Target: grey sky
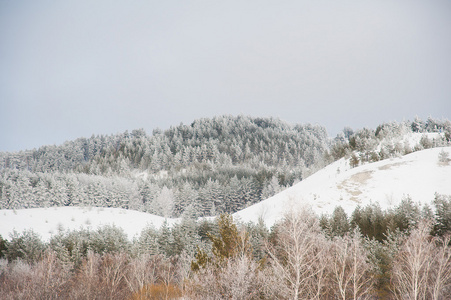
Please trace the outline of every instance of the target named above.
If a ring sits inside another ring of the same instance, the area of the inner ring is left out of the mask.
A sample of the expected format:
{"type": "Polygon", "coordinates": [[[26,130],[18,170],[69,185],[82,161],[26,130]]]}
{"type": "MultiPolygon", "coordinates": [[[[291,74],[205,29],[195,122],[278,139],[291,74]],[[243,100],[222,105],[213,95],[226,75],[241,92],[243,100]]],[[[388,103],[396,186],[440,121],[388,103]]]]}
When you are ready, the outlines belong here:
{"type": "Polygon", "coordinates": [[[345,126],[356,128],[374,127],[385,121],[432,117],[451,119],[451,0],[407,0],[229,1],[0,1],[0,151],[24,150],[95,134],[110,134],[144,127],[149,134],[156,127],[163,129],[182,123],[188,124],[196,118],[227,114],[278,117],[291,123],[317,123],[325,126],[332,136],[345,126]]]}

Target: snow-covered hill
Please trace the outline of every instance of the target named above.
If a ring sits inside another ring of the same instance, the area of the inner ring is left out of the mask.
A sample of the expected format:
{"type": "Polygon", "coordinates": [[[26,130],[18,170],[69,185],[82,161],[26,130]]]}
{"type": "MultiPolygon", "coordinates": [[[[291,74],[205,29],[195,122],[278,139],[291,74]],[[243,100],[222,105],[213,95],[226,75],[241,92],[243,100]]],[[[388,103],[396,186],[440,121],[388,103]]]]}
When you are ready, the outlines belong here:
{"type": "MultiPolygon", "coordinates": [[[[247,208],[234,214],[234,218],[246,222],[251,221],[256,222],[261,217],[269,227],[291,209],[307,206],[317,213],[332,213],[336,206],[342,206],[349,215],[358,204],[364,206],[372,202],[378,202],[383,209],[395,206],[407,195],[411,197],[414,202],[429,203],[434,199],[434,193],[451,194],[451,163],[440,165],[438,159],[439,153],[443,150],[451,154],[451,147],[445,148],[436,148],[415,152],[399,158],[389,159],[352,168],[349,165],[349,160],[341,159],[324,168],[296,185],[268,199],[247,208]]],[[[114,208],[97,208],[55,207],[49,208],[10,210],[0,210],[0,235],[7,240],[13,230],[21,232],[25,229],[31,229],[40,234],[43,239],[47,240],[60,230],[87,228],[95,229],[102,225],[114,225],[123,228],[130,238],[139,234],[143,228],[151,224],[157,228],[163,224],[165,218],[141,212],[114,208]]],[[[174,224],[179,219],[167,219],[169,225],[174,224]]]]}
{"type": "Polygon", "coordinates": [[[104,225],[113,225],[123,229],[130,239],[139,234],[147,226],[153,226],[158,229],[166,220],[170,226],[179,220],[177,219],[166,219],[162,217],[146,213],[136,211],[117,208],[92,208],[70,207],[53,207],[51,208],[42,208],[11,210],[0,210],[0,235],[4,238],[9,239],[11,234],[14,230],[20,233],[24,230],[31,229],[38,234],[45,240],[49,240],[51,236],[55,234],[60,230],[77,230],[81,228],[90,229],[94,230],[104,225]]]}
{"type": "Polygon", "coordinates": [[[436,192],[443,194],[451,194],[451,164],[439,164],[438,155],[443,150],[451,154],[451,147],[429,149],[412,153],[399,158],[389,159],[356,167],[351,169],[349,165],[349,160],[341,159],[324,168],[301,182],[268,199],[247,208],[234,214],[234,218],[244,221],[256,221],[261,217],[269,227],[284,215],[288,210],[305,206],[309,207],[318,214],[332,213],[336,206],[342,206],[349,216],[357,205],[364,206],[368,204],[378,202],[383,209],[398,205],[403,197],[410,196],[413,201],[423,203],[431,203],[436,192]]]}

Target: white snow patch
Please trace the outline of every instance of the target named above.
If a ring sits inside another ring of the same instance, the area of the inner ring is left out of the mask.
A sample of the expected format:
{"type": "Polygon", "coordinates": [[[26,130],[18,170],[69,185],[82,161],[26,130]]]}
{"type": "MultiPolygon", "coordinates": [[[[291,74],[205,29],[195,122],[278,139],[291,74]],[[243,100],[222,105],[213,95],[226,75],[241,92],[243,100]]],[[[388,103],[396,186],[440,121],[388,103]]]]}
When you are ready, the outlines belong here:
{"type": "Polygon", "coordinates": [[[21,232],[27,229],[31,229],[40,235],[42,239],[48,241],[54,235],[58,233],[58,229],[69,230],[77,230],[83,228],[93,230],[105,225],[112,225],[122,228],[130,240],[140,234],[143,229],[148,226],[161,227],[166,219],[169,226],[179,221],[176,219],[168,219],[158,216],[142,212],[117,208],[100,208],[94,207],[90,208],[74,207],[52,207],[50,208],[41,208],[10,210],[0,210],[0,234],[3,238],[8,239],[13,231],[21,232]]]}
{"type": "MultiPolygon", "coordinates": [[[[331,164],[297,184],[268,199],[233,214],[234,219],[245,222],[257,222],[261,217],[267,226],[271,226],[283,217],[285,213],[293,209],[308,207],[318,214],[331,214],[336,206],[342,206],[349,216],[357,205],[365,206],[371,203],[379,203],[382,209],[393,207],[399,204],[403,197],[409,195],[414,202],[431,203],[435,193],[451,195],[451,163],[444,165],[438,163],[438,154],[443,150],[451,153],[451,147],[429,149],[412,153],[399,158],[388,159],[350,169],[349,160],[341,159],[331,164]]],[[[34,229],[45,241],[58,232],[58,228],[65,230],[74,230],[82,228],[96,229],[103,225],[114,225],[123,229],[130,239],[140,234],[146,226],[153,226],[158,229],[167,219],[169,227],[180,219],[169,219],[146,213],[116,208],[99,208],[59,207],[57,208],[43,208],[12,210],[0,210],[0,236],[8,239],[13,230],[20,232],[26,229],[34,229]]]]}
{"type": "Polygon", "coordinates": [[[435,196],[435,192],[442,194],[451,194],[451,164],[442,167],[438,162],[438,153],[443,150],[451,153],[451,147],[429,149],[412,153],[399,158],[389,159],[364,165],[351,169],[346,159],[340,159],[297,184],[268,199],[247,208],[234,214],[234,218],[246,222],[250,221],[255,222],[261,217],[269,227],[284,216],[286,212],[297,207],[308,207],[318,214],[331,214],[336,206],[342,206],[349,217],[357,205],[365,206],[371,203],[379,203],[382,209],[390,208],[398,205],[405,196],[410,196],[413,201],[421,203],[431,203],[435,196]]]}

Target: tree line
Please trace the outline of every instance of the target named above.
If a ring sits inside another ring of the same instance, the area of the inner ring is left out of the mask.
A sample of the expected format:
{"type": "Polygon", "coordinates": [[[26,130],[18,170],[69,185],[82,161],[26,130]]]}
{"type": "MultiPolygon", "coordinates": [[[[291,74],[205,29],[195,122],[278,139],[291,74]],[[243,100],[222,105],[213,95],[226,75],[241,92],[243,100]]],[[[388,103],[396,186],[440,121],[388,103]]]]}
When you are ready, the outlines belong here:
{"type": "Polygon", "coordinates": [[[343,157],[350,158],[351,167],[355,167],[362,163],[373,162],[407,154],[425,149],[437,147],[446,146],[451,143],[451,122],[448,120],[437,120],[430,117],[425,122],[417,117],[414,121],[394,122],[380,124],[376,129],[364,128],[355,131],[347,126],[343,131],[338,134],[330,148],[326,153],[326,161],[337,160],[343,157]],[[418,144],[412,145],[403,140],[404,136],[409,133],[416,133],[423,134],[418,144]],[[436,138],[429,138],[427,133],[440,133],[436,138]]]}
{"type": "Polygon", "coordinates": [[[316,125],[292,125],[275,118],[262,118],[221,116],[210,119],[199,119],[188,125],[181,124],[164,131],[155,129],[150,136],[142,129],[109,136],[96,136],[69,141],[59,146],[44,146],[38,149],[13,153],[0,153],[0,208],[7,209],[73,205],[129,208],[168,217],[177,217],[195,212],[199,216],[211,216],[223,213],[232,213],[265,199],[292,185],[331,162],[342,157],[350,158],[351,167],[369,161],[375,161],[427,148],[448,145],[451,139],[451,121],[429,119],[425,122],[419,119],[398,123],[394,122],[382,124],[375,130],[365,128],[355,131],[347,127],[331,141],[325,129],[316,125]],[[403,143],[401,138],[408,132],[428,133],[433,132],[441,133],[439,137],[431,140],[426,135],[414,148],[403,143]]]}
{"type": "Polygon", "coordinates": [[[187,217],[172,227],[165,225],[158,229],[146,227],[139,236],[130,241],[120,228],[108,226],[94,230],[59,231],[48,242],[44,242],[32,231],[14,233],[8,241],[0,238],[0,293],[4,299],[76,299],[97,298],[120,299],[174,299],[180,297],[187,299],[448,299],[451,295],[451,197],[437,194],[431,209],[425,208],[407,198],[395,209],[382,211],[374,205],[356,209],[349,218],[339,207],[329,216],[315,216],[312,212],[303,210],[289,212],[282,220],[269,229],[262,222],[245,224],[234,221],[231,215],[222,214],[214,220],[198,220],[187,217]]]}
{"type": "Polygon", "coordinates": [[[155,130],[149,137],[143,129],[110,136],[96,136],[78,139],[59,146],[47,146],[34,150],[15,153],[0,153],[0,206],[4,209],[13,209],[35,207],[80,205],[130,208],[165,216],[176,217],[193,210],[202,216],[234,212],[267,198],[298,181],[321,166],[323,155],[328,146],[328,138],[324,127],[309,125],[291,125],[278,119],[222,116],[209,119],[196,120],[190,125],[178,125],[165,131],[155,130]]]}

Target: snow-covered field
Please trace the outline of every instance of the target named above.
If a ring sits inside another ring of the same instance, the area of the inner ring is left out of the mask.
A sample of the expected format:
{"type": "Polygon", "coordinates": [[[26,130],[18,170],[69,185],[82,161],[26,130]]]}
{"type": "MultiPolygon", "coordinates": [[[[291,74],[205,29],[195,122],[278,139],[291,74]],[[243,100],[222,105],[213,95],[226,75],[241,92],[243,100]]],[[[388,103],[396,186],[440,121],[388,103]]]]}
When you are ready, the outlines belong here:
{"type": "Polygon", "coordinates": [[[399,158],[389,159],[356,167],[351,169],[349,165],[349,160],[341,159],[333,163],[297,184],[270,198],[247,208],[234,214],[234,218],[244,221],[256,221],[261,217],[269,227],[284,215],[288,210],[303,207],[309,207],[318,214],[332,213],[336,206],[342,206],[349,216],[357,205],[364,206],[371,203],[379,203],[382,209],[398,205],[403,197],[410,196],[413,201],[423,203],[431,203],[436,192],[451,195],[451,163],[440,165],[438,159],[438,154],[443,150],[451,154],[451,147],[429,149],[412,153],[399,158]]]}
{"type": "MultiPolygon", "coordinates": [[[[162,217],[146,213],[130,210],[115,208],[100,208],[62,207],[53,207],[51,208],[42,208],[11,210],[0,210],[0,235],[4,238],[9,239],[11,233],[15,230],[21,232],[26,229],[31,229],[38,234],[45,240],[49,240],[51,236],[55,234],[60,230],[73,230],[82,228],[94,230],[103,225],[113,225],[123,229],[130,239],[139,234],[147,226],[160,227],[166,219],[162,217]]],[[[177,219],[167,219],[169,226],[178,221],[177,219]]]]}
{"type": "MultiPolygon", "coordinates": [[[[291,209],[296,209],[308,206],[317,214],[330,213],[340,204],[349,215],[358,204],[364,206],[372,202],[378,202],[383,209],[395,206],[408,194],[414,202],[429,203],[434,199],[435,192],[451,195],[451,163],[444,165],[439,164],[438,155],[443,150],[451,154],[451,147],[446,148],[436,148],[415,152],[399,158],[389,159],[356,167],[351,169],[349,165],[349,160],[342,159],[333,163],[297,184],[270,198],[247,208],[234,214],[234,218],[246,222],[251,221],[256,222],[261,217],[269,227],[291,209]]],[[[163,224],[165,218],[141,212],[114,208],[92,208],[61,207],[57,208],[49,208],[14,210],[0,210],[0,235],[7,240],[13,230],[21,232],[25,229],[31,229],[40,234],[43,239],[47,240],[59,230],[68,230],[84,228],[96,229],[100,226],[108,224],[123,228],[130,239],[139,234],[144,227],[152,225],[158,228],[163,224]]],[[[174,224],[179,219],[167,219],[169,225],[174,224]]]]}

